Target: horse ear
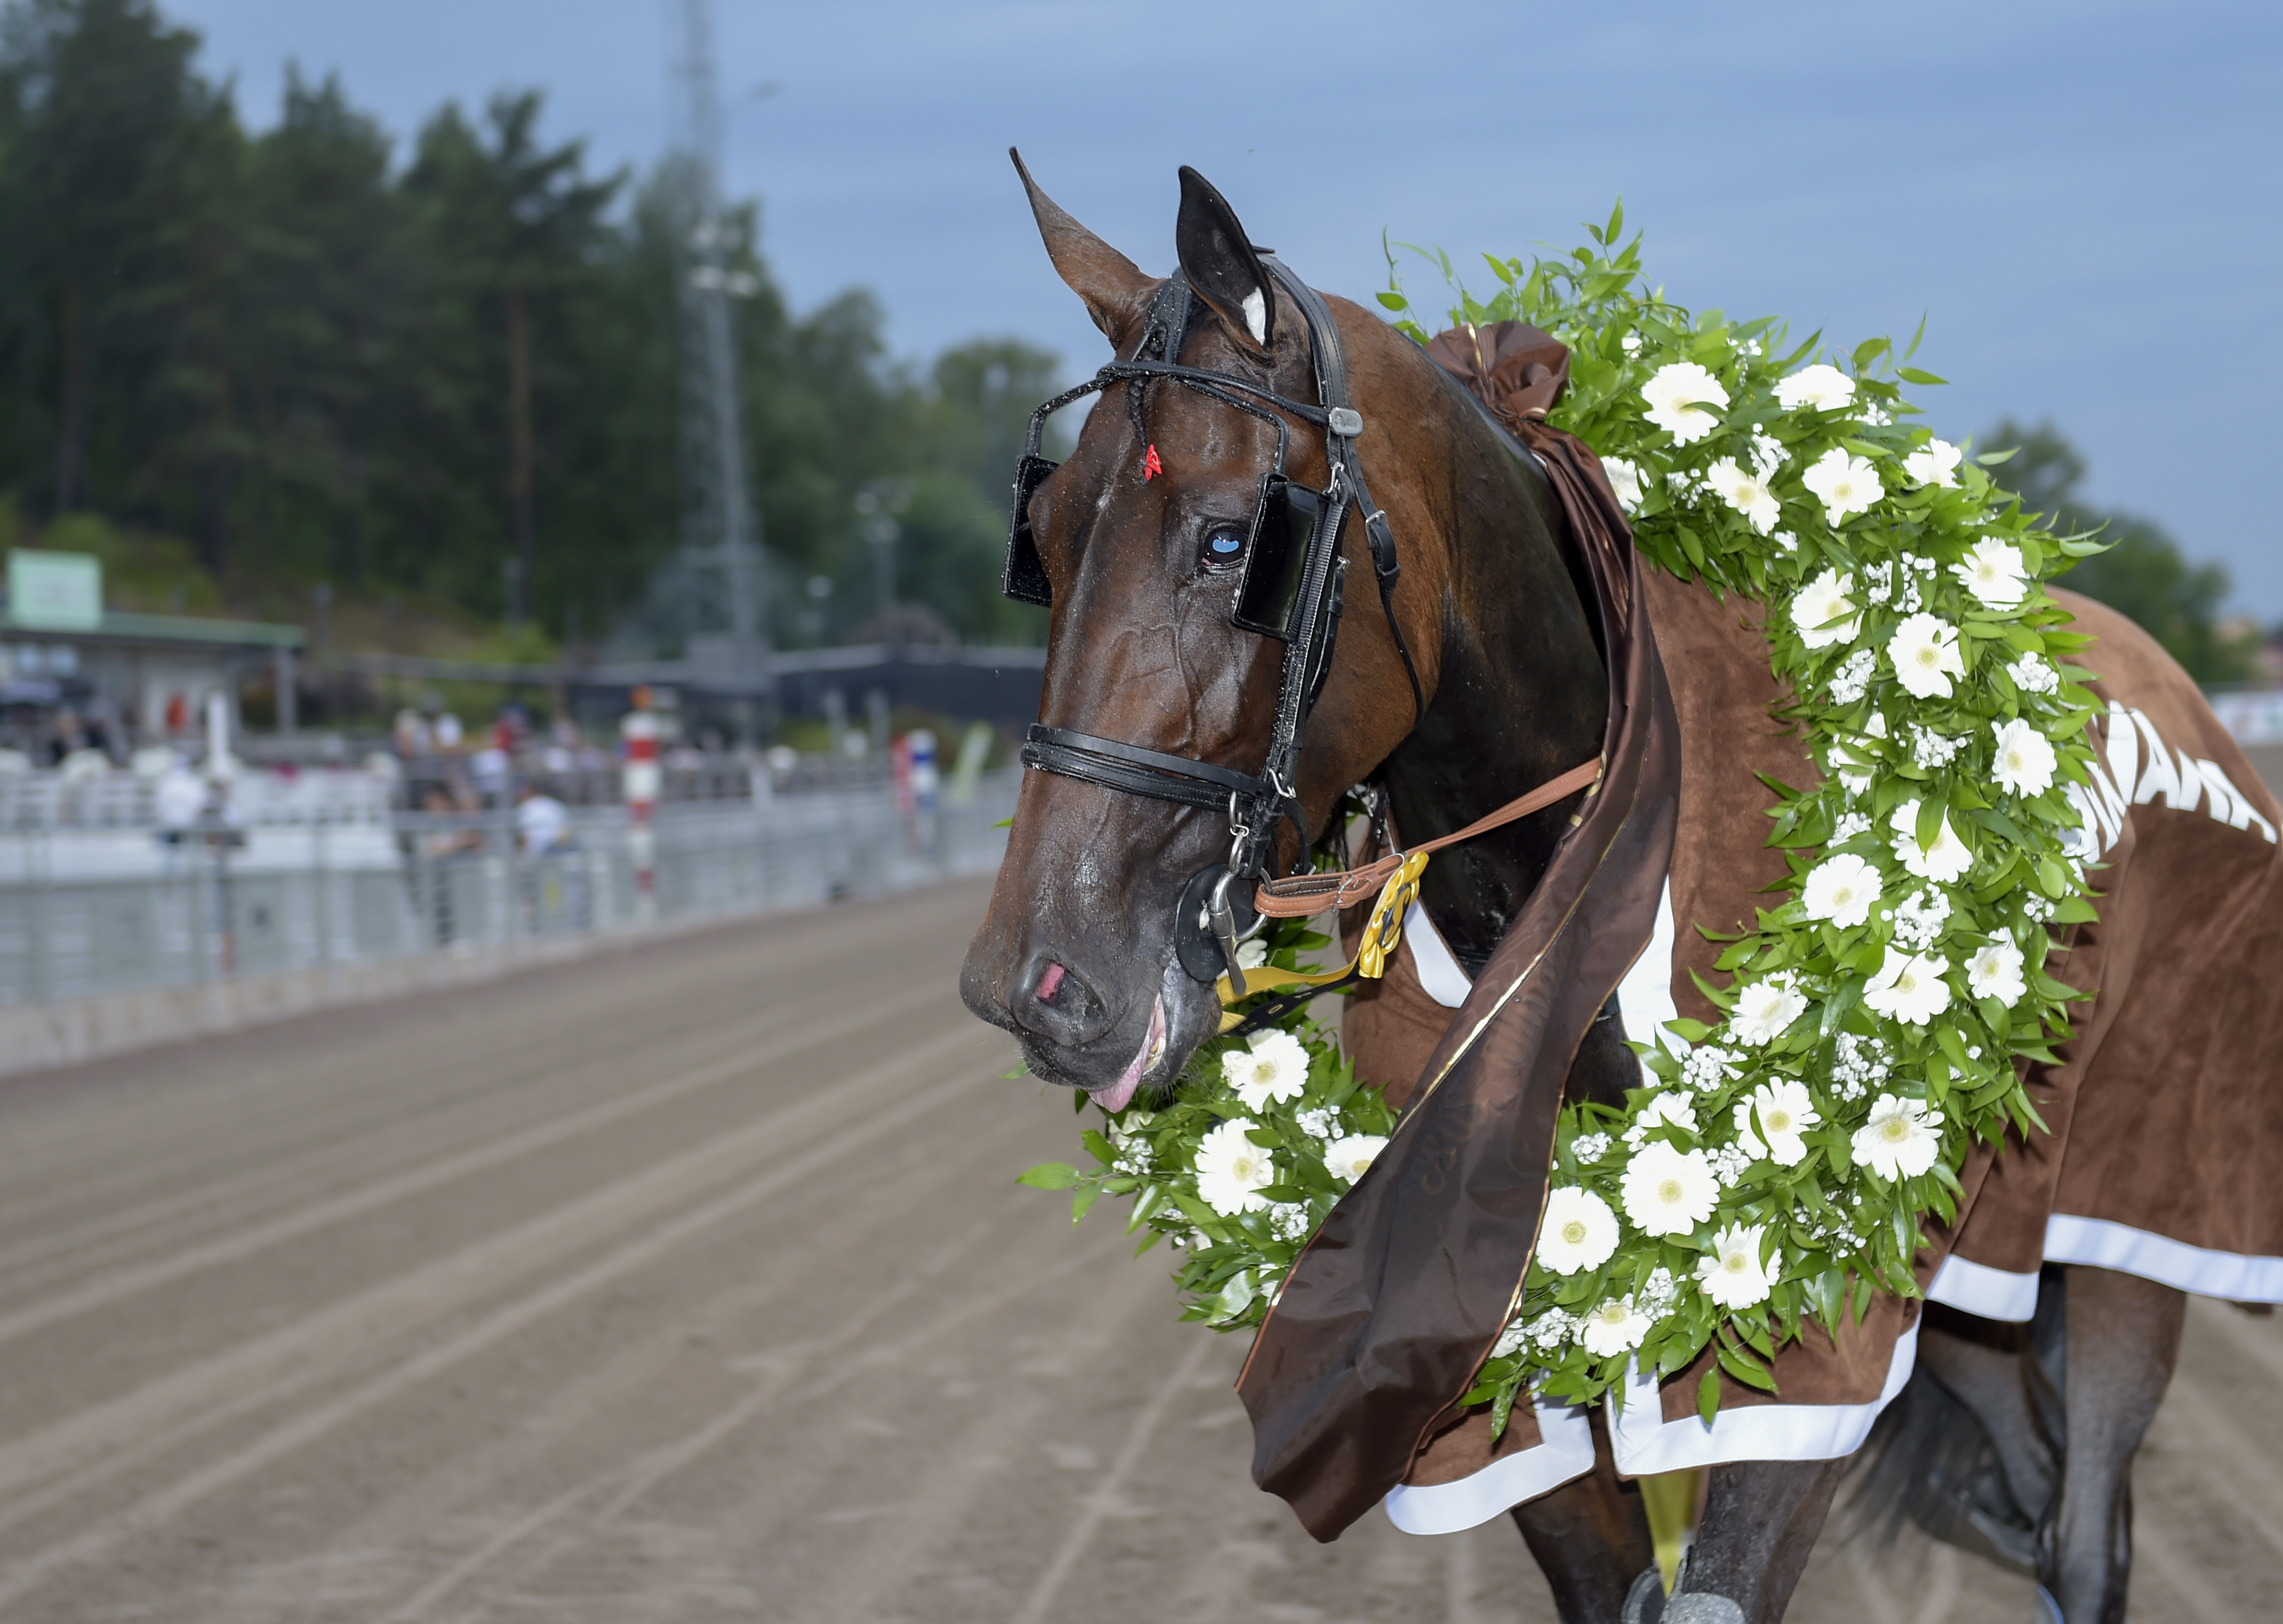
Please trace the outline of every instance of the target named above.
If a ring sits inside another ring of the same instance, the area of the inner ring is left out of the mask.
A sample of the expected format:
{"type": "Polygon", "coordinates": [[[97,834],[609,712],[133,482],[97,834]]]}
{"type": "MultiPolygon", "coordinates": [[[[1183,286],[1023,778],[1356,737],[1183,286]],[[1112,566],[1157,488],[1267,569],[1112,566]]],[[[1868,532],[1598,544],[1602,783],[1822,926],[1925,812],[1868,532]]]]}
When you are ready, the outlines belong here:
{"type": "Polygon", "coordinates": [[[1222,195],[1196,170],[1184,165],[1180,171],[1181,195],[1176,230],[1176,244],[1180,266],[1193,290],[1214,308],[1232,331],[1265,351],[1274,344],[1275,301],[1273,282],[1244,229],[1222,195]]]}
{"type": "Polygon", "coordinates": [[[1058,274],[1082,300],[1096,326],[1118,347],[1143,314],[1156,283],[1131,262],[1057,206],[1033,181],[1017,148],[1009,152],[1025,187],[1047,251],[1058,274]]]}

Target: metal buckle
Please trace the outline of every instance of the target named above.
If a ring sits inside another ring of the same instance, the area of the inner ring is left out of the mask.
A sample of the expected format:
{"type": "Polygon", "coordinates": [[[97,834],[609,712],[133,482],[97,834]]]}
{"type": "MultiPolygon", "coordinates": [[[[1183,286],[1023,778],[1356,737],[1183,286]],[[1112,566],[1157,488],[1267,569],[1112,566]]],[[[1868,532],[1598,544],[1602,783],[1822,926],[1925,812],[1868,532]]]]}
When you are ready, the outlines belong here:
{"type": "Polygon", "coordinates": [[[1364,431],[1364,421],[1360,412],[1350,407],[1333,407],[1329,410],[1327,416],[1327,426],[1329,432],[1336,436],[1352,440],[1360,437],[1364,431]]]}

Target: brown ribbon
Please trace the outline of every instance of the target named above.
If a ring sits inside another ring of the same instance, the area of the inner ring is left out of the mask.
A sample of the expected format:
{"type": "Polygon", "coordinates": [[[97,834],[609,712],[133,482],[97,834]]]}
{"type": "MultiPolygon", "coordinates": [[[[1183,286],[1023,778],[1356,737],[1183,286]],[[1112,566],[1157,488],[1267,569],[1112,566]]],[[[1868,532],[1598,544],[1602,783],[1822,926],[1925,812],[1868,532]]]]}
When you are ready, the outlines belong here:
{"type": "Polygon", "coordinates": [[[1237,1386],[1255,1425],[1255,1481],[1287,1500],[1314,1537],[1330,1541],[1401,1481],[1422,1443],[1450,1419],[1514,1309],[1537,1235],[1563,1087],[1578,1043],[1648,941],[1671,856],[1679,793],[1679,740],[1672,701],[1638,589],[1629,527],[1590,449],[1528,414],[1549,407],[1566,378],[1566,350],[1533,329],[1505,324],[1438,338],[1428,353],[1476,391],[1539,454],[1588,562],[1609,662],[1609,701],[1601,782],[1449,1027],[1388,1145],[1305,1247],[1257,1338],[1237,1386]]]}

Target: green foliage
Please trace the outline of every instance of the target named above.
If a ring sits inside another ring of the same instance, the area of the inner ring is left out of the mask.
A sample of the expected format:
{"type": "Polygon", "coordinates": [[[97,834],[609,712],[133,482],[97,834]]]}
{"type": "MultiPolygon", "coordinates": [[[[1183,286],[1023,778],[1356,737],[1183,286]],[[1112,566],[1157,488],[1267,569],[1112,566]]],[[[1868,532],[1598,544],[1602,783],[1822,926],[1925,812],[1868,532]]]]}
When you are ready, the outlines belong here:
{"type": "Polygon", "coordinates": [[[2150,632],[2196,681],[2208,683],[2247,681],[2253,675],[2257,636],[2231,636],[2220,626],[2220,611],[2232,589],[2225,566],[2190,564],[2177,541],[2156,522],[2131,513],[2101,509],[2085,502],[2079,492],[2088,467],[2075,446],[2050,422],[2026,428],[2008,418],[1983,438],[1992,450],[2014,449],[2014,456],[1990,469],[1993,482],[2019,495],[2025,509],[2044,514],[2057,535],[2093,534],[2108,548],[2076,561],[2063,584],[2121,611],[2150,632]]]}
{"type": "MultiPolygon", "coordinates": [[[[124,530],[187,537],[201,573],[237,601],[261,597],[280,582],[332,580],[347,594],[412,596],[490,617],[505,606],[503,565],[528,547],[534,618],[550,633],[595,637],[616,622],[679,543],[679,254],[690,215],[690,177],[670,162],[643,178],[592,173],[580,143],[547,140],[537,92],[503,92],[477,113],[448,105],[422,125],[401,168],[386,132],[336,82],[290,75],[277,126],[255,137],[239,127],[226,93],[194,71],[197,40],[144,0],[10,0],[0,14],[0,492],[40,523],[86,511],[124,530]]],[[[801,641],[802,583],[820,573],[840,584],[815,635],[833,639],[870,612],[870,561],[853,504],[861,488],[898,480],[914,492],[898,573],[968,636],[1036,640],[1043,620],[975,586],[997,575],[985,536],[1002,530],[1016,410],[1052,389],[1055,357],[1014,342],[980,340],[948,353],[923,377],[889,363],[877,303],[860,291],[796,314],[759,257],[754,209],[732,218],[733,261],[758,290],[735,305],[756,498],[779,567],[777,636],[801,641]]]]}

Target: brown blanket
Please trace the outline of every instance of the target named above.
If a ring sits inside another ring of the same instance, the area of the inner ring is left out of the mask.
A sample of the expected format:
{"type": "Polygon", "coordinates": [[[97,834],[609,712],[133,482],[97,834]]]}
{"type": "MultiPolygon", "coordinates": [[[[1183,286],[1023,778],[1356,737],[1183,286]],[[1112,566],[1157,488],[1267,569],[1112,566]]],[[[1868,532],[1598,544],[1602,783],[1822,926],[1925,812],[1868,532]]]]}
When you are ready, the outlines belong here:
{"type": "MultiPolygon", "coordinates": [[[[2035,1066],[2029,1088],[2050,1130],[1969,1158],[1955,1232],[1930,1229],[1918,1277],[1928,1285],[1955,1255],[1936,1297],[1995,1317],[2027,1318],[2043,1261],[2100,1263],[2218,1295],[2271,1301],[2283,1295],[2283,1004],[2276,985],[2283,956],[2283,813],[2186,674],[2140,629],[2103,605],[2055,591],[2097,643],[2079,661],[2100,675],[2102,765],[2087,801],[2103,867],[2093,871],[2100,923],[2076,928],[2052,973],[2096,995],[2072,1012],[2077,1034],[2056,1067],[2035,1066]]],[[[1798,785],[1819,781],[1800,738],[1768,718],[1780,697],[1751,605],[1648,570],[1642,579],[1652,626],[1674,683],[1683,740],[1679,816],[1670,882],[1677,933],[1671,981],[1681,1013],[1717,1020],[1687,972],[1710,976],[1718,949],[1687,926],[1735,932],[1781,899],[1761,891],[1786,873],[1780,855],[1762,846],[1771,798],[1755,771],[1798,785]]],[[[1885,1297],[1835,1344],[1816,1333],[1779,1355],[1775,1399],[1724,1378],[1723,1405],[1874,1406],[1891,1387],[1897,1340],[1916,1323],[1917,1305],[1885,1297]]],[[[1407,943],[1383,981],[1358,992],[1346,1009],[1343,1037],[1363,1074],[1403,1090],[1441,1036],[1449,1014],[1421,991],[1407,943]]],[[[1542,1442],[1537,1418],[1521,1407],[1494,1450],[1484,1414],[1451,1421],[1414,1458],[1406,1483],[1446,1484],[1542,1442]]],[[[1693,1444],[1697,1386],[1709,1358],[1664,1385],[1661,1409],[1674,1444],[1700,1456],[1633,1461],[1633,1471],[1742,1456],[1693,1444]]]]}

